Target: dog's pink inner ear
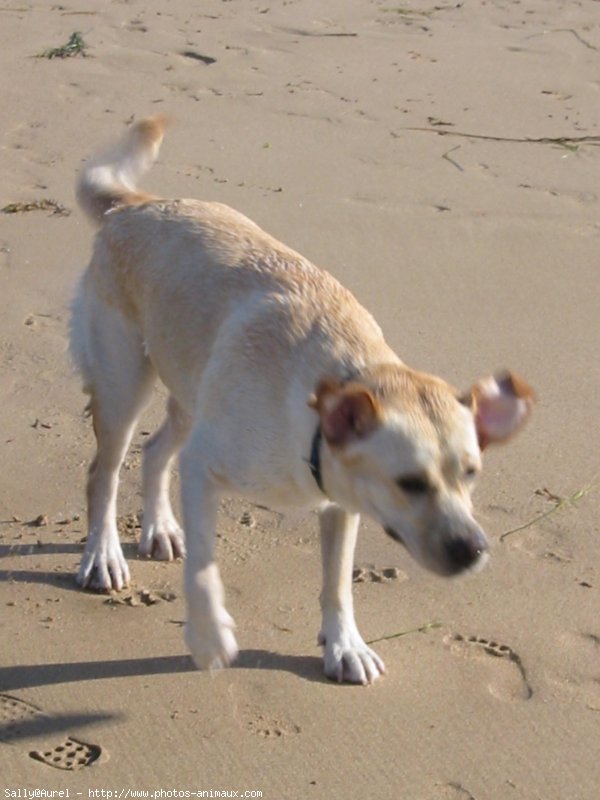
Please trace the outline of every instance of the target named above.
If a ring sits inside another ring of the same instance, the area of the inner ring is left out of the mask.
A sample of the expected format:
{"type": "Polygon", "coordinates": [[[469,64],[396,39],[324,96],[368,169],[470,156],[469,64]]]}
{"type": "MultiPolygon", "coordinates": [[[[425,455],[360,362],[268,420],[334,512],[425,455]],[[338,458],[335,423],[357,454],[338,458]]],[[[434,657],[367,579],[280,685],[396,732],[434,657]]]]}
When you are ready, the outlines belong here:
{"type": "Polygon", "coordinates": [[[316,409],[320,415],[323,434],[329,443],[337,446],[341,446],[352,440],[368,435],[377,426],[379,419],[379,411],[377,401],[365,387],[357,385],[342,385],[333,381],[324,380],[317,389],[316,396],[310,405],[316,409]]]}
{"type": "Polygon", "coordinates": [[[376,416],[374,400],[367,390],[358,391],[343,395],[330,411],[322,416],[322,424],[323,434],[330,443],[336,445],[342,445],[354,438],[365,436],[372,431],[376,423],[376,416]]]}
{"type": "Polygon", "coordinates": [[[461,398],[462,402],[473,410],[480,448],[483,450],[488,444],[503,442],[515,433],[529,417],[535,398],[533,390],[523,379],[509,372],[500,375],[483,379],[468,393],[467,398],[461,398]]]}

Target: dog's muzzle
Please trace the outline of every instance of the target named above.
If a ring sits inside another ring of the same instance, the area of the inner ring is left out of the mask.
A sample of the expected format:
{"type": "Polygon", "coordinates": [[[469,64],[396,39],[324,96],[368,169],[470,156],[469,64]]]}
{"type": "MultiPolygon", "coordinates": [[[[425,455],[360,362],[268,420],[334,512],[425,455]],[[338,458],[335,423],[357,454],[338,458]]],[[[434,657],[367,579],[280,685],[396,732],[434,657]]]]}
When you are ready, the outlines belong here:
{"type": "MultiPolygon", "coordinates": [[[[486,563],[487,559],[488,544],[483,533],[477,532],[469,536],[449,538],[443,542],[441,550],[434,562],[430,561],[428,565],[430,569],[439,574],[447,576],[457,575],[465,571],[480,568],[486,563]]],[[[390,527],[384,526],[384,530],[388,536],[405,547],[407,547],[400,533],[390,527]]]]}

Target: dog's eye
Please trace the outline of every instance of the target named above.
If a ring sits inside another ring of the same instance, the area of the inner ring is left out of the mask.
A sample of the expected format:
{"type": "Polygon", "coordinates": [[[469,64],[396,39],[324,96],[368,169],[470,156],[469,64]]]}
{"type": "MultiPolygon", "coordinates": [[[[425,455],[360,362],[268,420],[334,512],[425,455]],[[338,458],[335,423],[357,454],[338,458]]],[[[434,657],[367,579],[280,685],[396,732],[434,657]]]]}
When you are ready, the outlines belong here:
{"type": "Polygon", "coordinates": [[[477,473],[477,469],[474,467],[468,467],[465,471],[465,477],[470,480],[471,480],[476,477],[477,473]]]}
{"type": "Polygon", "coordinates": [[[429,483],[423,476],[417,475],[409,475],[398,478],[397,485],[406,493],[415,495],[419,494],[423,494],[429,491],[430,487],[429,483]]]}

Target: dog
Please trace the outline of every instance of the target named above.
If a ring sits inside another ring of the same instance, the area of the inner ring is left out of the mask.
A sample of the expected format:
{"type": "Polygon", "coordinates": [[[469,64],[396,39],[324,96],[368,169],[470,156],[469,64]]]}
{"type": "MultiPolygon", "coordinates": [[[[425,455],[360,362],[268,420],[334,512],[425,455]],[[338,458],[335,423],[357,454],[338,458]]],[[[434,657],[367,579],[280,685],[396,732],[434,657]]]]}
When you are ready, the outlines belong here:
{"type": "Polygon", "coordinates": [[[185,556],[186,643],[198,668],[220,668],[233,663],[238,652],[233,621],[227,611],[214,549],[218,500],[225,493],[238,493],[277,507],[292,505],[319,509],[323,575],[319,642],[324,648],[324,673],[333,680],[370,684],[384,673],[384,662],[362,639],[354,619],[352,595],[353,554],[361,513],[373,518],[425,568],[445,577],[481,568],[489,556],[486,536],[472,514],[471,494],[486,446],[509,439],[529,417],[535,395],[524,380],[509,372],[483,379],[461,394],[442,379],[407,367],[387,344],[376,321],[336,279],[226,205],[189,199],[167,200],[139,191],[136,183],[156,158],[168,120],[157,115],[134,124],[120,142],[90,161],[83,169],[76,189],[80,205],[99,228],[90,264],[81,279],[72,311],[71,351],[89,400],[97,446],[87,483],[89,533],[77,579],[80,586],[102,591],[120,590],[130,582],[116,527],[117,478],[139,414],[148,399],[157,375],[169,391],[166,420],[145,446],[143,466],[143,523],[139,551],[142,556],[168,560],[185,556]],[[184,538],[169,501],[169,468],[179,452],[184,538]]]}

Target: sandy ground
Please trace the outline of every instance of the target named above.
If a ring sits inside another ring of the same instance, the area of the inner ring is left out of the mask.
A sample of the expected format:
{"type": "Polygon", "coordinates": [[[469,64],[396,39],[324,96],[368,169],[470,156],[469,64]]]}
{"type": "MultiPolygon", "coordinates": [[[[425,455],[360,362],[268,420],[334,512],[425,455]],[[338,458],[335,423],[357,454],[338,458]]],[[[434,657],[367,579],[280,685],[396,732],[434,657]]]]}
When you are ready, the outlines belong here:
{"type": "Polygon", "coordinates": [[[596,800],[600,781],[600,640],[597,495],[599,365],[600,3],[544,0],[433,3],[416,0],[406,7],[373,0],[230,0],[137,0],[42,2],[3,0],[0,9],[0,206],[52,199],[67,211],[38,210],[0,215],[0,556],[0,789],[70,789],[71,797],[130,790],[262,792],[263,798],[403,798],[415,800],[596,800]],[[384,656],[389,674],[371,688],[337,686],[323,679],[316,637],[320,569],[316,519],[276,514],[245,501],[227,501],[219,522],[222,570],[243,653],[236,668],[217,674],[193,672],[182,641],[181,565],[140,561],[135,556],[141,445],[160,417],[164,391],[144,418],[123,471],[120,514],[134,585],[113,598],[77,591],[73,579],[85,537],[84,480],[93,442],[80,388],[66,357],[69,301],[91,247],[92,231],[73,202],[74,177],[84,158],[133,118],[159,111],[178,119],[144,188],[169,196],[195,196],[229,203],[339,277],[372,310],[402,358],[462,386],[504,364],[524,373],[540,395],[533,423],[509,446],[490,453],[476,495],[477,513],[493,541],[490,568],[473,578],[449,582],[427,575],[366,521],[357,553],[356,607],[363,634],[384,656]],[[63,43],[80,30],[90,57],[44,59],[34,56],[63,43]]]}

